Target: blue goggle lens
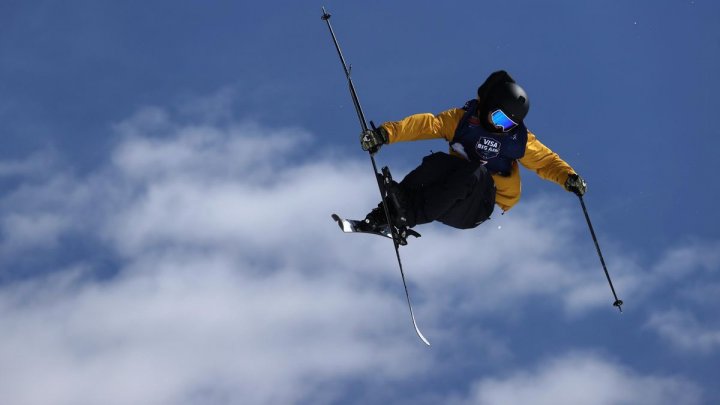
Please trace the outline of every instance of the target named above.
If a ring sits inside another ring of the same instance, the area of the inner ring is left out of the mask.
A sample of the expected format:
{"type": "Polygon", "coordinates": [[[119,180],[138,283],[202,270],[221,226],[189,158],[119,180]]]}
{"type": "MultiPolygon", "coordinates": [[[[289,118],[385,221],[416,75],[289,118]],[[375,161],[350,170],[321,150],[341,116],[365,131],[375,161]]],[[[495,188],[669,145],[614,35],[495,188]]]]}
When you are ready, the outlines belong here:
{"type": "Polygon", "coordinates": [[[518,125],[518,124],[509,118],[502,110],[499,109],[492,112],[491,117],[492,122],[495,127],[501,128],[503,132],[506,132],[518,125]]]}

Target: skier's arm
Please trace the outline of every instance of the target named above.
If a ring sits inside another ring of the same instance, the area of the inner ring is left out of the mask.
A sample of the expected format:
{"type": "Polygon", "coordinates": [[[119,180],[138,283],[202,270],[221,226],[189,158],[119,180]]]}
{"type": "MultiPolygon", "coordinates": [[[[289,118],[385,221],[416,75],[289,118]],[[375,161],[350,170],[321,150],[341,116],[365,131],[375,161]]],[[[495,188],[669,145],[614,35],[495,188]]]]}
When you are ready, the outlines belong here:
{"type": "Polygon", "coordinates": [[[562,186],[566,183],[568,176],[575,173],[571,166],[563,160],[555,153],[539,141],[534,134],[528,131],[528,138],[526,150],[524,157],[519,160],[521,164],[527,168],[536,172],[541,178],[552,181],[562,186]]]}
{"type": "Polygon", "coordinates": [[[382,125],[387,131],[388,135],[388,143],[434,139],[443,138],[449,141],[453,139],[455,130],[465,111],[462,109],[451,109],[435,115],[428,113],[412,115],[400,121],[391,122],[387,122],[382,125]]]}

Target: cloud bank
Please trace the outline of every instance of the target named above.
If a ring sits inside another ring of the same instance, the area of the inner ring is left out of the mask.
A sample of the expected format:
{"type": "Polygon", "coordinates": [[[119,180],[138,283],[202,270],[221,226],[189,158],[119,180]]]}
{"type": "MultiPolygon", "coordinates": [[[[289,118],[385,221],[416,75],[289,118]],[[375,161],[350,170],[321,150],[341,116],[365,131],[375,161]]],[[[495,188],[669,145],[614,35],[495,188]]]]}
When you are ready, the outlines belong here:
{"type": "Polygon", "coordinates": [[[501,378],[486,378],[475,383],[467,399],[452,402],[456,405],[467,404],[479,405],[502,404],[535,404],[539,405],[578,404],[596,405],[617,404],[651,405],[692,404],[700,404],[700,397],[697,386],[679,379],[639,375],[638,373],[593,354],[585,353],[572,353],[559,358],[543,362],[542,366],[528,371],[516,372],[501,378]]]}
{"type": "MultiPolygon", "coordinates": [[[[91,173],[76,174],[67,163],[39,164],[37,158],[0,164],[0,174],[19,182],[0,199],[0,316],[4,325],[0,341],[0,393],[9,404],[191,404],[364,403],[381,397],[402,403],[401,385],[419,379],[430,381],[445,367],[442,349],[429,351],[414,338],[391,245],[381,238],[342,235],[329,217],[332,211],[358,218],[377,203],[375,185],[363,160],[352,160],[330,149],[313,152],[313,136],[298,128],[269,128],[247,122],[216,122],[181,118],[162,108],[146,108],[114,127],[118,141],[104,165],[91,173]]],[[[480,232],[464,232],[433,225],[419,229],[425,235],[402,250],[420,325],[437,345],[451,347],[458,337],[472,333],[460,319],[478,319],[500,311],[521,314],[540,300],[563,311],[569,319],[609,307],[609,292],[592,255],[583,254],[573,241],[579,235],[564,202],[541,198],[492,221],[480,232]]],[[[532,398],[528,403],[667,403],[671,402],[634,402],[636,394],[612,395],[607,392],[646,392],[645,398],[678,398],[679,393],[699,390],[686,380],[643,374],[593,356],[570,354],[530,371],[515,370],[500,377],[476,375],[468,377],[469,395],[460,400],[455,393],[441,400],[465,403],[514,403],[532,398]],[[570,400],[591,398],[596,402],[570,400]]],[[[483,351],[499,368],[514,352],[491,331],[474,335],[483,351]]],[[[630,270],[617,278],[628,294],[639,287],[646,275],[629,259],[622,259],[630,270]]]]}

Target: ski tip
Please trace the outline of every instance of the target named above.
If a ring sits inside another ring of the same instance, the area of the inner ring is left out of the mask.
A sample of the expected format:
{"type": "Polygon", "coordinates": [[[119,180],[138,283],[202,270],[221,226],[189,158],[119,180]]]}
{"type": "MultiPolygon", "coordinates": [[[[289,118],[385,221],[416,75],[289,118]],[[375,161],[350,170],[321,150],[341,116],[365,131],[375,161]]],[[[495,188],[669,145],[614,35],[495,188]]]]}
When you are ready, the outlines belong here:
{"type": "Polygon", "coordinates": [[[347,232],[347,230],[345,228],[342,218],[340,217],[336,214],[332,214],[331,216],[332,218],[340,228],[343,232],[347,232]]]}
{"type": "Polygon", "coordinates": [[[351,221],[344,219],[338,215],[336,214],[332,214],[332,218],[344,233],[352,233],[357,231],[351,221]]]}

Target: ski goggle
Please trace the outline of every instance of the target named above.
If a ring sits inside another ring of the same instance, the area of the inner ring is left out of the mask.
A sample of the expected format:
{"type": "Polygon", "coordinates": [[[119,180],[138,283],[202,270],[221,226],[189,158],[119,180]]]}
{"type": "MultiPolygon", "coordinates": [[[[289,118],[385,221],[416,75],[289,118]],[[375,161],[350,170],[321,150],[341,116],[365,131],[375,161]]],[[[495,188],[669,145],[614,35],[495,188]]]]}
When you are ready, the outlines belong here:
{"type": "Polygon", "coordinates": [[[493,125],[498,128],[502,129],[503,132],[507,132],[519,124],[510,119],[502,110],[498,109],[491,113],[491,120],[493,125]]]}

